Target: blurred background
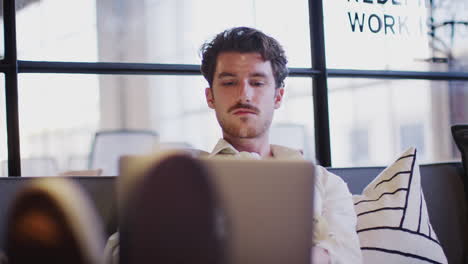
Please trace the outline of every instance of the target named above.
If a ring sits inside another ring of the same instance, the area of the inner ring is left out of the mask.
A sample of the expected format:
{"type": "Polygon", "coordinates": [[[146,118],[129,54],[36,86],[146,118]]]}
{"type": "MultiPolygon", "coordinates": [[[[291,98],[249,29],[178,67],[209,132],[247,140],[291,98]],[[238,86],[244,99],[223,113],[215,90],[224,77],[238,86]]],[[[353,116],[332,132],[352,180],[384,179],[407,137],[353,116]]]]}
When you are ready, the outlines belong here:
{"type": "MultiPolygon", "coordinates": [[[[311,68],[311,44],[307,0],[274,1],[268,0],[86,0],[74,1],[52,0],[17,0],[17,44],[19,60],[36,61],[161,63],[179,66],[200,64],[199,47],[225,29],[236,26],[255,27],[276,38],[285,48],[291,68],[311,68]]],[[[56,172],[91,168],[96,133],[103,131],[144,131],[153,133],[156,145],[190,147],[211,151],[221,134],[214,112],[206,106],[204,91],[208,85],[201,75],[125,75],[20,73],[18,79],[21,158],[28,161],[46,160],[47,165],[31,165],[56,172]]],[[[328,82],[328,97],[332,161],[333,167],[385,165],[410,145],[417,147],[421,162],[449,161],[459,158],[451,139],[450,124],[468,123],[468,82],[329,77],[328,82]]],[[[327,67],[331,69],[360,69],[369,70],[467,72],[468,68],[468,20],[466,16],[468,5],[467,0],[409,0],[401,5],[383,4],[366,4],[359,0],[337,2],[324,0],[324,18],[327,67]]],[[[302,149],[308,159],[315,160],[313,86],[312,77],[289,77],[286,81],[285,103],[276,112],[271,134],[271,142],[302,149]]],[[[1,175],[6,176],[7,145],[4,85],[0,85],[0,147],[1,175]]]]}

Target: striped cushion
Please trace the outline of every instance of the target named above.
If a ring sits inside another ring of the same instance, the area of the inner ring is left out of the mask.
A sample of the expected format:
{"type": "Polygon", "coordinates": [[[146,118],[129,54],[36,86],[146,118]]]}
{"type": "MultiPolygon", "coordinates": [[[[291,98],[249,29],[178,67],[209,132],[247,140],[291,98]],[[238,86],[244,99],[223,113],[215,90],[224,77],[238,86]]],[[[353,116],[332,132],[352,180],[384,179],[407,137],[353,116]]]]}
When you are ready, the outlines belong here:
{"type": "Polygon", "coordinates": [[[446,257],[429,220],[424,197],[421,186],[419,167],[416,163],[416,148],[410,148],[380,174],[366,187],[361,195],[354,195],[353,198],[358,219],[357,230],[360,240],[364,263],[447,263],[446,257]]]}

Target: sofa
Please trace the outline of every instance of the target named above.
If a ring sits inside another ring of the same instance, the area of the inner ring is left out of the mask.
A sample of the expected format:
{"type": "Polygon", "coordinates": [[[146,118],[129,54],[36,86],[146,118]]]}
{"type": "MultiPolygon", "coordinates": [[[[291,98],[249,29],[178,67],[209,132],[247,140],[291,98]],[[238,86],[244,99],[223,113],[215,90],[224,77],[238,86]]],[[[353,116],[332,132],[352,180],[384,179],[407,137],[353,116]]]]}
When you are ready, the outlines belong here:
{"type": "MultiPolygon", "coordinates": [[[[425,195],[429,216],[434,230],[438,237],[449,263],[468,263],[468,246],[467,203],[465,196],[463,181],[464,173],[461,163],[456,162],[442,163],[420,165],[422,187],[425,195]]],[[[116,177],[99,176],[101,177],[71,177],[82,186],[91,198],[102,220],[107,236],[116,231],[118,226],[116,214],[117,210],[115,195],[116,177]]],[[[11,177],[7,178],[0,178],[0,249],[4,248],[5,240],[6,216],[12,199],[21,186],[30,181],[33,177],[24,177],[18,178],[11,177]]],[[[342,177],[353,194],[360,194],[364,187],[371,182],[385,167],[356,167],[354,168],[329,168],[330,171],[342,177]]]]}
{"type": "MultiPolygon", "coordinates": [[[[465,197],[463,181],[464,172],[461,163],[454,162],[446,163],[426,164],[420,165],[421,182],[425,197],[429,216],[433,228],[437,235],[449,263],[465,264],[468,263],[468,247],[467,204],[465,197]]],[[[378,175],[385,168],[381,167],[363,167],[359,168],[329,168],[329,170],[343,178],[347,184],[352,194],[360,194],[364,187],[378,175]]]]}

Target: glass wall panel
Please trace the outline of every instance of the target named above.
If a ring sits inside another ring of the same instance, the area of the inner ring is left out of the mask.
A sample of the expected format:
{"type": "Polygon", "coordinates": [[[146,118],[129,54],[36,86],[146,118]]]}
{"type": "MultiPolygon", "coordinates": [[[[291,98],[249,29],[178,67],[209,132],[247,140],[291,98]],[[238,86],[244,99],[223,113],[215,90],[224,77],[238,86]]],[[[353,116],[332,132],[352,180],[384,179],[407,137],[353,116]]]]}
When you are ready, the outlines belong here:
{"type": "Polygon", "coordinates": [[[7,163],[8,155],[7,142],[7,138],[6,115],[6,111],[5,88],[5,78],[3,72],[0,75],[0,163],[1,161],[0,168],[0,177],[6,176],[8,175],[7,170],[5,167],[7,163]]]}
{"type": "MultiPolygon", "coordinates": [[[[150,149],[174,147],[190,147],[210,152],[222,134],[213,110],[207,106],[205,96],[206,81],[200,76],[146,76],[124,75],[73,75],[51,74],[21,74],[19,80],[19,92],[21,151],[22,159],[47,159],[53,161],[57,173],[72,170],[81,170],[91,168],[89,158],[92,148],[95,132],[102,131],[142,130],[157,133],[157,140],[150,149]]],[[[301,149],[309,160],[314,158],[312,82],[310,78],[288,78],[286,82],[286,90],[283,104],[277,111],[272,125],[271,142],[301,149]]]]}
{"type": "MultiPolygon", "coordinates": [[[[18,59],[24,60],[81,61],[97,61],[98,57],[98,47],[96,9],[96,0],[90,0],[70,1],[52,0],[25,0],[28,4],[17,6],[16,22],[17,42],[17,49],[18,59]]],[[[112,21],[111,17],[107,18],[112,21]]]]}
{"type": "Polygon", "coordinates": [[[276,112],[271,131],[270,137],[273,144],[285,145],[293,148],[303,150],[304,156],[310,160],[315,160],[315,145],[314,122],[314,115],[312,91],[312,78],[304,78],[290,77],[286,80],[285,95],[283,104],[276,112]]]}
{"type": "Polygon", "coordinates": [[[18,57],[23,60],[83,61],[200,64],[198,50],[203,43],[224,29],[236,26],[249,26],[258,28],[278,39],[285,47],[292,67],[310,67],[310,52],[309,29],[307,1],[301,0],[288,1],[287,9],[281,1],[255,0],[141,0],[137,1],[99,0],[64,1],[60,0],[39,0],[17,11],[18,57]]]}
{"type": "Polygon", "coordinates": [[[29,74],[20,74],[18,80],[20,141],[23,176],[53,176],[64,171],[88,169],[88,157],[94,133],[98,130],[100,117],[99,112],[99,80],[97,76],[91,75],[29,74]]]}
{"type": "Polygon", "coordinates": [[[4,57],[4,24],[3,7],[3,1],[0,1],[0,16],[1,14],[0,23],[0,59],[3,59],[4,57]]]}
{"type": "Polygon", "coordinates": [[[467,17],[468,3],[466,0],[454,0],[450,1],[438,0],[431,1],[431,11],[429,18],[431,29],[429,32],[431,51],[432,51],[431,58],[434,62],[439,62],[437,67],[433,67],[437,70],[462,71],[468,71],[468,15],[467,17]]]}
{"type": "Polygon", "coordinates": [[[334,68],[380,70],[442,71],[468,71],[468,48],[466,44],[468,40],[468,21],[465,16],[468,5],[467,0],[453,0],[449,1],[437,0],[414,0],[410,1],[390,0],[351,0],[338,2],[330,1],[324,1],[324,11],[327,51],[327,67],[334,68]]]}
{"type": "Polygon", "coordinates": [[[359,79],[337,79],[329,79],[329,105],[331,134],[332,162],[333,166],[358,166],[387,165],[401,152],[411,146],[416,147],[418,152],[418,162],[431,162],[451,161],[459,158],[459,151],[453,143],[450,129],[451,125],[458,123],[468,123],[468,82],[456,82],[409,80],[359,79]]]}

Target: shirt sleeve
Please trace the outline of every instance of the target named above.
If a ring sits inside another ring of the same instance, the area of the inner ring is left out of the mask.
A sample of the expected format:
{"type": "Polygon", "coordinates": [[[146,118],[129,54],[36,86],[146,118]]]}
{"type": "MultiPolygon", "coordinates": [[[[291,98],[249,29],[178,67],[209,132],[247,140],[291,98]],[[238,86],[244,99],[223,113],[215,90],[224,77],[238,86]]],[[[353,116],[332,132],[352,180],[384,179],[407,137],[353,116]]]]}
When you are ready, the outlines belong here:
{"type": "Polygon", "coordinates": [[[110,236],[106,244],[104,251],[104,260],[105,258],[104,264],[119,264],[119,253],[120,245],[119,232],[116,232],[110,236]]]}
{"type": "Polygon", "coordinates": [[[316,191],[320,197],[314,196],[322,201],[318,203],[321,208],[316,208],[315,212],[321,213],[319,219],[326,222],[316,226],[319,228],[325,227],[325,234],[321,235],[320,240],[315,241],[315,245],[326,249],[330,255],[332,264],[344,263],[349,264],[362,263],[362,257],[359,240],[356,230],[357,219],[351,194],[345,182],[339,177],[329,172],[321,166],[317,166],[316,175],[316,191]]]}

